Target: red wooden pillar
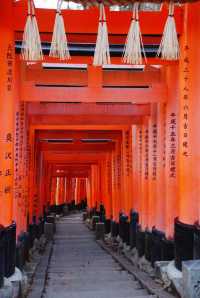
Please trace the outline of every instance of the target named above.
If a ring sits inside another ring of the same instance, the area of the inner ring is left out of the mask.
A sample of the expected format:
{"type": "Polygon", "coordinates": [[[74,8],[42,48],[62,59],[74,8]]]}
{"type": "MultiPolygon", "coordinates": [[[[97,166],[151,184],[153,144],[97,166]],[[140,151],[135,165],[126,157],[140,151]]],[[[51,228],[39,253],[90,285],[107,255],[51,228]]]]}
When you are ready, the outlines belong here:
{"type": "Polygon", "coordinates": [[[141,210],[140,219],[141,225],[143,230],[147,228],[148,226],[148,211],[149,213],[148,207],[148,203],[149,189],[148,185],[149,175],[149,135],[148,122],[142,125],[142,172],[141,191],[141,210]]]}
{"type": "Polygon", "coordinates": [[[13,142],[14,138],[14,108],[15,104],[14,91],[14,79],[15,73],[14,66],[15,62],[14,43],[13,16],[13,0],[1,0],[0,21],[0,37],[1,35],[0,44],[0,66],[1,70],[0,81],[0,119],[1,123],[0,128],[0,162],[1,160],[0,169],[0,223],[6,226],[11,224],[13,217],[13,173],[14,169],[13,165],[14,157],[14,146],[13,142]]]}
{"type": "Polygon", "coordinates": [[[166,108],[166,160],[165,175],[166,187],[165,212],[166,216],[165,219],[166,229],[166,233],[167,237],[173,237],[174,229],[174,219],[178,214],[179,197],[178,192],[178,112],[179,85],[177,80],[178,76],[178,66],[171,66],[166,68],[166,80],[168,87],[168,92],[166,108]]]}
{"type": "Polygon", "coordinates": [[[128,217],[130,215],[130,211],[133,207],[133,183],[132,178],[133,180],[132,171],[132,130],[131,128],[127,128],[127,129],[123,131],[122,151],[123,171],[123,208],[125,212],[125,213],[128,217]]]}
{"type": "Polygon", "coordinates": [[[157,196],[155,209],[156,219],[155,224],[157,229],[161,231],[165,232],[165,217],[162,215],[165,214],[166,200],[166,191],[165,170],[166,162],[165,158],[166,142],[166,108],[165,104],[161,103],[158,103],[157,112],[157,135],[158,133],[157,142],[157,189],[156,198],[157,196]]]}
{"type": "Polygon", "coordinates": [[[156,223],[156,219],[157,213],[156,215],[157,194],[157,166],[158,168],[157,159],[157,104],[151,104],[151,114],[149,118],[148,131],[149,129],[149,151],[148,158],[149,164],[148,183],[149,181],[148,188],[148,207],[147,205],[148,213],[148,225],[149,229],[152,229],[153,225],[154,227],[156,223]]]}
{"type": "Polygon", "coordinates": [[[200,208],[199,204],[200,188],[200,135],[199,127],[200,111],[199,94],[200,96],[200,89],[199,85],[200,81],[199,74],[200,61],[199,48],[195,40],[198,40],[200,32],[200,22],[198,12],[200,7],[199,2],[194,4],[185,6],[184,23],[184,33],[181,39],[181,48],[182,54],[179,67],[180,85],[179,110],[180,108],[179,133],[179,162],[180,166],[179,187],[179,196],[180,200],[179,207],[179,219],[186,224],[193,224],[200,220],[200,208]]]}

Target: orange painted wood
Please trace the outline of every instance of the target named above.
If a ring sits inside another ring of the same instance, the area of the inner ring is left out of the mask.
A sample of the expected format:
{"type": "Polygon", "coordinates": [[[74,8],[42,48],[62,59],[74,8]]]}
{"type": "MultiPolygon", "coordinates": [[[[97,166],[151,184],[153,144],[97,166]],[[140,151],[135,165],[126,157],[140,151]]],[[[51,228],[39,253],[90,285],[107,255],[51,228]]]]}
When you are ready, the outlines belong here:
{"type": "Polygon", "coordinates": [[[148,186],[149,182],[149,163],[148,159],[149,153],[149,135],[148,124],[143,124],[142,127],[142,167],[141,196],[141,211],[140,222],[143,230],[145,230],[148,226],[148,211],[149,213],[148,206],[148,202],[149,190],[148,186]]]}
{"type": "Polygon", "coordinates": [[[158,188],[157,181],[157,170],[158,166],[157,161],[157,145],[158,141],[157,136],[157,105],[155,104],[153,105],[152,106],[151,115],[149,118],[148,130],[149,132],[149,150],[148,159],[149,163],[148,188],[148,204],[147,208],[148,212],[148,228],[151,229],[156,223],[156,209],[155,207],[157,203],[157,186],[158,188]]]}
{"type": "MultiPolygon", "coordinates": [[[[64,10],[63,14],[67,28],[67,32],[69,33],[96,34],[98,25],[98,8],[92,8],[87,10],[82,11],[70,10],[64,10]]],[[[140,12],[140,18],[142,34],[162,34],[165,22],[167,15],[167,9],[166,5],[161,12],[140,12]]],[[[108,30],[110,34],[127,34],[130,23],[131,17],[131,12],[123,11],[122,12],[106,11],[107,16],[108,30]]],[[[41,32],[46,32],[51,33],[53,29],[53,26],[55,18],[55,11],[51,10],[37,9],[36,14],[38,21],[39,27],[41,32]]],[[[16,31],[23,31],[27,13],[26,3],[15,2],[15,14],[14,18],[16,31]]],[[[182,7],[175,9],[175,13],[177,29],[180,34],[182,30],[182,7]]]]}
{"type": "Polygon", "coordinates": [[[168,83],[168,102],[166,108],[166,166],[165,170],[166,192],[166,204],[165,208],[166,214],[165,222],[166,226],[166,234],[168,237],[172,237],[174,232],[174,219],[177,215],[178,217],[179,209],[178,180],[178,131],[177,126],[179,121],[178,114],[179,116],[178,107],[178,101],[179,95],[177,76],[178,77],[178,67],[171,67],[166,69],[166,79],[168,83]]]}
{"type": "Polygon", "coordinates": [[[181,57],[179,70],[180,82],[179,89],[180,87],[179,108],[180,112],[179,129],[179,167],[180,171],[179,182],[179,217],[182,222],[189,224],[193,224],[199,221],[199,192],[200,188],[199,183],[200,176],[199,175],[199,162],[200,158],[199,147],[200,146],[199,139],[199,91],[199,53],[197,45],[194,41],[196,40],[199,35],[199,27],[200,25],[197,11],[199,10],[199,2],[186,7],[184,19],[184,33],[181,40],[182,57],[181,57]]]}
{"type": "Polygon", "coordinates": [[[15,92],[14,88],[15,68],[14,41],[13,22],[13,1],[9,0],[1,0],[0,21],[0,33],[1,37],[0,44],[1,51],[0,52],[0,63],[1,67],[0,84],[0,119],[1,123],[0,128],[0,200],[0,224],[7,226],[11,224],[13,217],[13,199],[14,157],[14,122],[15,92]]]}
{"type": "Polygon", "coordinates": [[[87,102],[126,102],[139,103],[143,104],[151,102],[162,102],[164,97],[166,99],[166,86],[163,84],[155,84],[147,88],[138,88],[134,89],[130,88],[123,88],[123,97],[122,94],[122,88],[116,88],[78,87],[60,87],[36,86],[31,82],[25,82],[21,87],[21,100],[29,102],[87,102]]]}
{"type": "Polygon", "coordinates": [[[157,137],[158,141],[157,148],[157,181],[156,206],[155,210],[156,218],[155,217],[156,223],[156,228],[161,231],[165,231],[165,225],[166,225],[164,216],[161,216],[161,209],[163,214],[165,214],[166,202],[166,182],[165,177],[166,157],[165,153],[166,147],[166,135],[165,137],[166,129],[166,108],[165,104],[163,104],[159,103],[157,109],[157,137]]]}

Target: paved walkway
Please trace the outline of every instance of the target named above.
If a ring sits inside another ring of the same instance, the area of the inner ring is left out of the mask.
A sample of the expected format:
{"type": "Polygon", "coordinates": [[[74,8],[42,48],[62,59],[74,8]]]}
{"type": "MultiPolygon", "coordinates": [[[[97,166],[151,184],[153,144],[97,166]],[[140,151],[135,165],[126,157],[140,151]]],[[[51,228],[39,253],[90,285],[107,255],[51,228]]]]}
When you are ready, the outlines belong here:
{"type": "MultiPolygon", "coordinates": [[[[125,271],[113,260],[111,256],[100,247],[95,241],[93,233],[88,230],[82,222],[82,217],[78,214],[62,218],[57,225],[57,232],[55,236],[52,255],[49,264],[46,277],[46,281],[42,296],[44,298],[140,298],[152,297],[146,293],[148,292],[141,288],[140,284],[129,274],[125,271]]],[[[37,293],[37,298],[41,297],[37,293]]],[[[34,295],[30,295],[30,297],[34,297],[34,295]]]]}

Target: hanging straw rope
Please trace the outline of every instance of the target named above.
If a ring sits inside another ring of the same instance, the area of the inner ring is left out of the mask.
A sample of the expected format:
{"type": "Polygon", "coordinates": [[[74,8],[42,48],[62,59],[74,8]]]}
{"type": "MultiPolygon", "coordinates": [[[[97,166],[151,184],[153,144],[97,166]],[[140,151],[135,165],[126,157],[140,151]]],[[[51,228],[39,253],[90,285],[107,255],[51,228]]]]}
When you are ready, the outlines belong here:
{"type": "Polygon", "coordinates": [[[64,0],[58,0],[57,7],[55,22],[54,26],[52,39],[50,51],[50,56],[60,58],[60,60],[70,59],[70,55],[68,45],[67,39],[65,31],[64,19],[61,13],[61,8],[63,1],[64,0]]]}
{"type": "Polygon", "coordinates": [[[142,38],[142,36],[139,23],[139,2],[135,2],[133,6],[133,14],[131,23],[130,27],[126,41],[125,46],[123,57],[123,61],[124,63],[133,64],[142,64],[142,52],[146,61],[146,57],[143,43],[142,38]]]}
{"type": "Polygon", "coordinates": [[[101,66],[106,64],[110,64],[110,53],[109,48],[108,33],[106,19],[105,9],[103,4],[101,2],[100,7],[100,13],[98,31],[96,45],[94,56],[93,65],[96,66],[101,66]]]}
{"type": "Polygon", "coordinates": [[[39,31],[36,17],[35,16],[35,9],[34,4],[32,0],[28,0],[28,14],[26,23],[24,31],[22,45],[22,49],[21,53],[22,55],[22,59],[28,61],[39,61],[43,59],[42,49],[39,31]]]}
{"type": "Polygon", "coordinates": [[[175,21],[174,16],[174,3],[172,2],[170,2],[169,7],[169,13],[165,26],[162,38],[157,54],[157,56],[161,56],[162,59],[171,60],[178,60],[180,55],[180,52],[178,39],[177,34],[175,21]]]}

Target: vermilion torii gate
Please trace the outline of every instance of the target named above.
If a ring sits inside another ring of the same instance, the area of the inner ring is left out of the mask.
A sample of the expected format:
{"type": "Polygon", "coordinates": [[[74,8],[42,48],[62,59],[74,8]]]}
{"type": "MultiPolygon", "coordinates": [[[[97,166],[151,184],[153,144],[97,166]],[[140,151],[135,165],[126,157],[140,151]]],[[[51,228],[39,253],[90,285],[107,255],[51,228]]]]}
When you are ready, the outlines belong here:
{"type": "MultiPolygon", "coordinates": [[[[76,178],[76,189],[71,195],[81,199],[81,189],[87,194],[88,206],[92,208],[104,204],[107,219],[119,225],[119,213],[123,212],[130,220],[131,209],[139,215],[140,233],[152,233],[152,229],[164,233],[166,242],[181,250],[176,240],[178,226],[181,238],[185,244],[187,240],[180,230],[185,228],[192,233],[197,233],[195,226],[199,224],[200,211],[199,206],[199,161],[199,112],[199,51],[195,42],[198,38],[200,29],[199,10],[199,2],[183,5],[175,10],[175,17],[181,52],[179,61],[164,61],[152,54],[143,66],[123,65],[119,54],[111,55],[111,66],[93,67],[91,50],[84,55],[79,44],[95,43],[97,30],[98,14],[97,8],[91,8],[85,11],[64,11],[63,15],[69,29],[68,33],[70,44],[78,46],[78,51],[74,51],[70,62],[62,64],[58,60],[48,57],[46,50],[43,62],[27,63],[21,60],[19,52],[26,15],[26,1],[2,0],[0,12],[0,63],[1,67],[0,86],[0,224],[8,228],[14,219],[17,224],[17,234],[27,231],[34,218],[36,222],[58,191],[65,197],[66,185],[72,178],[76,178]],[[87,186],[80,186],[82,178],[87,179],[87,186]],[[62,182],[56,186],[55,178],[60,178],[62,182]],[[57,170],[66,170],[62,176],[57,170]],[[174,218],[179,218],[176,222],[174,231],[174,218]],[[62,179],[68,177],[69,181],[62,179]]],[[[161,12],[141,12],[141,27],[145,45],[159,45],[167,13],[165,5],[161,12]]],[[[109,25],[110,46],[124,44],[131,13],[126,11],[113,12],[106,10],[109,25]]],[[[36,10],[43,45],[50,42],[55,14],[52,10],[36,10]]],[[[193,242],[190,243],[189,258],[193,258],[193,242]]],[[[183,250],[180,254],[181,259],[188,258],[183,250]]]]}

